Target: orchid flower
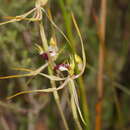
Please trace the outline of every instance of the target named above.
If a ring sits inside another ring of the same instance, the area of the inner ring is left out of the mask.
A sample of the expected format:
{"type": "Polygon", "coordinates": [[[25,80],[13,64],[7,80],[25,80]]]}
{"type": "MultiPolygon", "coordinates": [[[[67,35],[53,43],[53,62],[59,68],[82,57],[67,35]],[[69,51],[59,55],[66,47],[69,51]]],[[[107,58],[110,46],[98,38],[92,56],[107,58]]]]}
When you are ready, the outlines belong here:
{"type": "MultiPolygon", "coordinates": [[[[74,80],[80,77],[84,72],[86,65],[86,60],[84,47],[83,42],[80,31],[73,14],[70,15],[72,15],[72,19],[77,32],[80,39],[82,51],[82,59],[75,53],[75,55],[70,57],[70,62],[66,64],[62,63],[58,65],[56,65],[54,69],[59,70],[62,74],[62,71],[67,71],[68,73],[69,74],[65,77],[61,77],[53,75],[50,75],[43,73],[43,70],[49,65],[51,61],[49,59],[51,56],[51,59],[55,61],[58,57],[59,55],[59,51],[53,38],[52,40],[51,38],[50,43],[51,43],[49,47],[48,48],[48,52],[44,52],[43,48],[41,46],[37,45],[36,46],[37,50],[38,50],[40,55],[46,60],[46,63],[37,69],[35,70],[33,70],[25,68],[15,68],[13,69],[26,72],[25,74],[15,75],[0,77],[0,79],[18,78],[23,77],[29,77],[33,76],[40,75],[47,78],[51,80],[58,81],[63,81],[63,82],[59,87],[55,88],[50,88],[38,90],[32,90],[22,91],[15,94],[11,96],[7,97],[7,99],[11,99],[19,95],[29,93],[34,93],[41,92],[48,93],[60,90],[64,88],[67,84],[71,84],[72,88],[70,88],[71,94],[80,116],[82,121],[86,124],[81,113],[81,110],[80,110],[78,98],[76,90],[74,83],[74,80]],[[79,69],[79,73],[77,74],[75,74],[75,64],[77,64],[79,69]]],[[[45,0],[42,4],[42,1],[41,0],[37,0],[37,1],[34,8],[26,13],[15,17],[6,17],[6,18],[11,20],[0,23],[0,25],[4,25],[5,24],[19,21],[26,20],[35,22],[36,21],[41,21],[42,19],[42,11],[45,13],[51,23],[64,37],[70,45],[71,47],[71,43],[67,37],[63,32],[54,22],[49,16],[42,6],[44,6],[45,5],[47,0],[45,0]],[[29,15],[33,13],[34,11],[34,14],[32,18],[28,18],[29,15]]]]}

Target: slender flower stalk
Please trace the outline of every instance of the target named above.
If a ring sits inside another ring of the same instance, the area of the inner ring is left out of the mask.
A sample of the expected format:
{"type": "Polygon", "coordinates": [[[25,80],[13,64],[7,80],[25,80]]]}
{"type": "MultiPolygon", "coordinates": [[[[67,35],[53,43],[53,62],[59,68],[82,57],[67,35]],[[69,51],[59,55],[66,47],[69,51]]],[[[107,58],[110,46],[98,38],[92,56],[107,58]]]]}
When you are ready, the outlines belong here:
{"type": "MultiPolygon", "coordinates": [[[[58,107],[61,117],[63,121],[64,125],[66,129],[67,130],[69,130],[69,128],[65,117],[61,107],[59,96],[57,91],[54,91],[53,94],[58,107]]],[[[39,23],[40,32],[42,40],[43,48],[44,46],[45,51],[48,51],[48,47],[47,40],[45,35],[44,28],[42,24],[43,23],[39,23]]],[[[53,64],[50,64],[50,66],[48,66],[48,71],[50,76],[53,75],[53,71],[52,67],[53,69],[53,64]]],[[[50,81],[51,83],[52,88],[56,88],[56,86],[55,81],[50,80],[52,81],[50,81]]]]}

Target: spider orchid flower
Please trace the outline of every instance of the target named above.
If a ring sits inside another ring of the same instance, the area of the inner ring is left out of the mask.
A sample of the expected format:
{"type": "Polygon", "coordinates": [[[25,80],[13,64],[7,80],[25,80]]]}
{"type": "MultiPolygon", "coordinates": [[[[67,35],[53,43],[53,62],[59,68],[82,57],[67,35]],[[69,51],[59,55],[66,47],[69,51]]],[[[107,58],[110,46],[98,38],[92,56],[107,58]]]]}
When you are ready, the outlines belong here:
{"type": "MultiPolygon", "coordinates": [[[[71,81],[72,80],[76,79],[82,75],[85,69],[86,65],[86,59],[85,55],[83,42],[82,39],[81,34],[78,27],[74,17],[72,13],[72,18],[77,31],[80,38],[82,51],[83,61],[83,65],[82,69],[79,74],[74,75],[74,71],[75,65],[74,60],[72,60],[71,64],[67,65],[68,64],[62,64],[57,66],[55,69],[58,69],[62,71],[66,71],[65,70],[69,72],[67,77],[63,77],[63,78],[52,75],[50,76],[46,74],[40,72],[44,69],[49,65],[49,62],[48,62],[40,67],[38,69],[34,70],[23,68],[15,68],[13,69],[23,71],[28,72],[30,73],[18,75],[14,75],[2,77],[0,77],[0,79],[5,79],[14,78],[25,77],[36,76],[38,74],[50,79],[51,80],[59,81],[63,80],[67,81],[66,80],[68,81],[68,77],[71,81]]],[[[39,51],[42,55],[43,51],[43,48],[38,45],[36,45],[39,50],[39,51]]],[[[56,91],[59,89],[57,88],[55,91],[56,91]]],[[[18,95],[22,95],[20,94],[22,93],[18,94],[18,95]]],[[[33,92],[32,90],[31,92],[33,92]]],[[[35,90],[34,92],[36,92],[35,90]]],[[[71,61],[71,58],[70,59],[71,61]]]]}
{"type": "MultiPolygon", "coordinates": [[[[38,75],[38,74],[50,79],[50,80],[61,81],[61,80],[64,81],[59,87],[55,88],[50,88],[39,90],[33,90],[23,91],[15,94],[7,98],[7,99],[11,99],[19,95],[27,93],[45,92],[46,93],[57,91],[63,89],[66,85],[70,83],[72,88],[71,89],[73,99],[78,111],[82,121],[86,124],[81,113],[79,105],[78,98],[74,83],[74,80],[80,77],[84,72],[86,65],[86,60],[84,48],[82,37],[80,32],[73,14],[72,13],[72,18],[74,25],[76,29],[81,42],[82,54],[82,58],[84,59],[79,58],[79,56],[75,55],[75,60],[71,60],[70,64],[61,64],[56,66],[55,69],[57,70],[64,71],[68,71],[68,76],[66,77],[60,77],[53,75],[48,75],[44,73],[42,73],[43,69],[45,69],[49,64],[50,60],[48,60],[50,56],[52,57],[56,57],[57,59],[57,52],[58,50],[56,45],[55,44],[53,38],[50,42],[50,45],[47,52],[44,51],[43,48],[38,45],[37,46],[39,53],[45,59],[49,61],[47,62],[36,70],[32,70],[23,68],[14,68],[17,70],[28,72],[27,74],[15,75],[0,77],[0,79],[16,78],[23,77],[27,77],[34,76],[38,75]],[[75,64],[78,64],[80,69],[79,73],[75,75],[74,72],[75,68],[75,64]],[[79,66],[83,65],[82,66],[82,67],[79,66]]],[[[51,23],[64,37],[71,46],[71,44],[69,40],[66,36],[52,20],[53,19],[50,19],[48,15],[42,7],[43,6],[46,4],[47,0],[45,0],[42,4],[42,0],[37,0],[36,3],[35,8],[26,13],[25,14],[14,17],[6,17],[11,20],[0,23],[0,25],[1,25],[14,22],[23,20],[34,21],[41,21],[42,17],[42,11],[46,14],[49,19],[51,23]],[[29,15],[34,12],[34,16],[32,18],[28,18],[29,15]]],[[[72,59],[74,58],[69,58],[72,59]]]]}
{"type": "Polygon", "coordinates": [[[38,50],[39,55],[45,60],[49,60],[49,55],[51,58],[51,59],[55,60],[58,54],[58,49],[52,37],[50,41],[50,46],[48,47],[48,51],[45,52],[41,46],[37,44],[36,45],[36,50],[38,50]]]}

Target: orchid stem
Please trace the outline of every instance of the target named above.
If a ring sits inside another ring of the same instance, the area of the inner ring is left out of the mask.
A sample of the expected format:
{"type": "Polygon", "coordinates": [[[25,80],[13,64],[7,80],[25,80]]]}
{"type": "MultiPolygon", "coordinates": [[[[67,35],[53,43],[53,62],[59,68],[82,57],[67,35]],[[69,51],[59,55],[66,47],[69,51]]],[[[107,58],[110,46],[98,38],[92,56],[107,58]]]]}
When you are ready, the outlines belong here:
{"type": "MultiPolygon", "coordinates": [[[[69,130],[69,128],[64,114],[62,110],[62,108],[60,102],[59,96],[57,91],[55,91],[53,92],[54,98],[55,100],[60,113],[62,119],[66,130],[69,130]]],[[[43,49],[44,47],[45,51],[48,51],[48,45],[47,40],[44,29],[42,22],[40,22],[39,25],[40,29],[40,33],[42,41],[43,49]]],[[[52,63],[51,61],[50,66],[48,66],[48,70],[50,76],[51,75],[53,74],[53,70],[50,68],[53,66],[52,63]]],[[[50,83],[51,81],[51,86],[54,88],[56,88],[55,82],[51,80],[50,83]]]]}

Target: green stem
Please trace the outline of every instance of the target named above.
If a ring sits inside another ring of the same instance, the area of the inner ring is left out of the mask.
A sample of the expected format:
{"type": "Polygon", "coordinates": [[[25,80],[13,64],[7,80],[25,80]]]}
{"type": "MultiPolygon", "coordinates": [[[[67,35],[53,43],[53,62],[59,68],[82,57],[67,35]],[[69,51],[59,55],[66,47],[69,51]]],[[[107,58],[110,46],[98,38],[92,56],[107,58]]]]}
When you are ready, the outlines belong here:
{"type": "MultiPolygon", "coordinates": [[[[56,102],[58,108],[62,119],[66,130],[70,130],[69,129],[66,119],[62,110],[62,108],[60,104],[60,101],[59,96],[57,91],[55,91],[54,93],[53,91],[54,98],[56,102]]],[[[42,41],[43,49],[44,47],[45,51],[48,51],[48,45],[47,40],[44,29],[42,22],[40,22],[39,25],[40,29],[40,33],[42,41]]],[[[51,62],[49,67],[48,68],[49,75],[52,75],[53,74],[53,70],[51,69],[53,66],[52,62],[51,62]]],[[[50,83],[51,81],[51,86],[54,88],[56,88],[55,82],[51,80],[50,83]]]]}
{"type": "Polygon", "coordinates": [[[75,88],[74,83],[74,81],[72,80],[70,80],[68,84],[69,84],[69,89],[71,96],[71,104],[73,117],[78,128],[78,130],[82,130],[82,128],[80,124],[80,122],[78,116],[77,110],[76,106],[73,92],[74,90],[73,89],[73,85],[75,88]]]}
{"type": "MultiPolygon", "coordinates": [[[[65,6],[64,0],[58,0],[60,6],[62,11],[62,13],[64,17],[65,24],[67,35],[69,39],[71,42],[71,44],[73,48],[73,52],[75,52],[76,48],[75,50],[75,45],[76,43],[74,39],[75,39],[73,35],[72,28],[71,17],[68,13],[65,6]]],[[[82,77],[80,77],[77,79],[79,86],[79,90],[82,108],[83,114],[86,122],[87,120],[88,122],[89,116],[88,112],[89,113],[87,104],[86,99],[87,99],[85,87],[84,82],[82,77]]],[[[86,130],[88,130],[88,127],[85,127],[86,130]]],[[[89,122],[88,123],[89,125],[89,122]]]]}
{"type": "Polygon", "coordinates": [[[58,0],[59,4],[61,8],[64,19],[66,31],[67,32],[67,36],[71,42],[72,46],[72,48],[70,48],[74,51],[72,52],[75,52],[75,43],[73,38],[72,29],[71,15],[67,13],[67,9],[66,11],[64,0],[58,0]]]}
{"type": "Polygon", "coordinates": [[[86,123],[87,121],[88,127],[85,126],[85,129],[88,130],[90,130],[87,128],[91,128],[89,126],[89,112],[87,104],[87,99],[85,87],[84,82],[82,77],[80,77],[77,79],[79,86],[80,84],[79,91],[80,95],[79,93],[80,96],[81,104],[84,117],[85,121],[86,123]]]}

